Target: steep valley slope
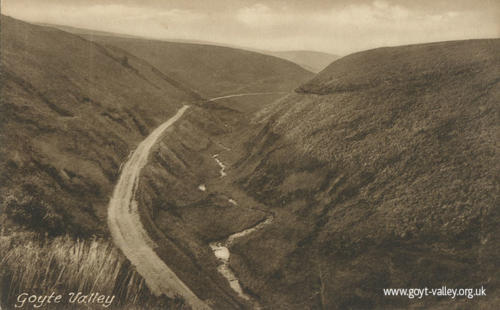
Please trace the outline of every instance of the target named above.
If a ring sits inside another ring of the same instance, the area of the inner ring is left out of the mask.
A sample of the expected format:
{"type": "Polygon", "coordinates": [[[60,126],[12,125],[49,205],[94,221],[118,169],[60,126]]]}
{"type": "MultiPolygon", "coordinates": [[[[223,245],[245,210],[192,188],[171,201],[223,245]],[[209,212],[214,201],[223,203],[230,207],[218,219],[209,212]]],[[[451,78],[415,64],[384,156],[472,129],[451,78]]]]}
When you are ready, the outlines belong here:
{"type": "Polygon", "coordinates": [[[176,112],[183,102],[193,102],[199,99],[195,94],[180,88],[162,75],[155,73],[151,65],[125,52],[107,49],[98,44],[55,29],[28,24],[2,15],[1,20],[1,95],[1,187],[2,207],[9,219],[30,229],[57,234],[70,233],[78,235],[106,234],[106,208],[110,194],[119,172],[120,165],[135,146],[147,133],[176,112]]]}
{"type": "Polygon", "coordinates": [[[162,41],[158,40],[122,37],[80,33],[80,36],[108,47],[114,47],[119,48],[147,61],[163,73],[188,86],[208,98],[229,94],[252,92],[282,91],[287,92],[313,76],[311,72],[290,61],[275,57],[245,50],[220,46],[162,41]]]}
{"type": "Polygon", "coordinates": [[[499,231],[499,155],[498,151],[500,80],[500,39],[448,42],[378,49],[353,54],[336,61],[314,78],[297,89],[295,94],[286,97],[260,112],[253,125],[256,131],[241,132],[239,140],[246,140],[246,152],[233,161],[231,178],[244,191],[275,214],[275,220],[268,228],[250,235],[233,244],[231,265],[246,288],[261,298],[262,303],[276,309],[332,309],[405,308],[410,305],[436,308],[465,307],[472,303],[489,309],[499,300],[494,296],[498,288],[500,252],[499,231]],[[428,298],[413,300],[403,297],[384,297],[381,289],[395,287],[438,288],[444,286],[455,288],[487,288],[488,296],[469,299],[428,298]]]}
{"type": "Polygon", "coordinates": [[[141,175],[137,196],[145,229],[161,247],[154,249],[196,295],[217,309],[249,309],[253,305],[237,296],[217,270],[218,262],[207,245],[258,223],[272,213],[273,223],[233,243],[230,264],[246,293],[267,309],[330,309],[403,308],[413,306],[450,308],[449,299],[431,298],[420,300],[383,296],[382,287],[487,287],[488,297],[451,302],[462,307],[476,302],[487,308],[495,303],[494,291],[498,288],[500,252],[498,220],[499,164],[498,149],[500,81],[500,40],[461,41],[377,49],[342,57],[292,93],[243,97],[212,102],[205,98],[248,92],[288,92],[313,75],[288,61],[228,48],[108,36],[73,35],[56,29],[32,25],[2,16],[1,25],[1,186],[2,210],[10,224],[53,234],[108,235],[105,222],[107,203],[123,162],[140,141],[186,103],[191,105],[182,118],[163,135],[141,175]],[[220,162],[227,166],[223,177],[220,162]]]}
{"type": "Polygon", "coordinates": [[[229,202],[231,191],[218,189],[212,185],[213,181],[221,178],[220,168],[213,156],[228,147],[220,143],[219,136],[230,135],[230,128],[240,126],[243,120],[242,113],[207,102],[199,107],[193,106],[175,126],[167,132],[161,142],[157,146],[143,172],[137,195],[141,208],[141,217],[149,234],[161,247],[157,251],[160,256],[202,300],[208,301],[216,309],[231,309],[250,308],[251,305],[239,299],[223,277],[217,271],[218,262],[208,245],[212,241],[221,239],[232,233],[254,225],[265,217],[266,213],[253,208],[236,207],[229,202]]]}
{"type": "Polygon", "coordinates": [[[200,192],[199,184],[216,180],[220,168],[212,156],[224,148],[214,137],[231,135],[232,128],[244,128],[249,115],[311,77],[311,73],[290,62],[254,53],[229,49],[189,46],[192,50],[181,64],[174,61],[170,70],[168,62],[157,64],[166,51],[173,50],[179,55],[183,55],[184,46],[169,45],[154,57],[141,58],[142,54],[130,52],[129,44],[121,40],[122,45],[94,41],[50,27],[38,26],[1,16],[2,101],[1,106],[1,209],[2,231],[30,230],[51,236],[67,234],[74,237],[110,236],[106,224],[107,205],[123,163],[140,142],[159,125],[174,115],[184,103],[192,106],[175,127],[168,131],[141,177],[138,193],[144,225],[160,247],[155,249],[180,278],[200,297],[218,308],[247,308],[252,306],[239,299],[216,269],[218,263],[207,245],[209,241],[217,240],[261,221],[266,213],[260,210],[230,208],[226,191],[216,192],[200,192]],[[272,92],[252,99],[225,100],[221,105],[202,98],[233,93],[272,92]],[[176,66],[187,68],[189,75],[174,74],[176,66]],[[176,78],[190,80],[192,75],[198,78],[188,85],[176,78]],[[231,63],[237,64],[237,68],[226,67],[231,63]],[[233,79],[232,73],[242,73],[233,79]]]}
{"type": "MultiPolygon", "coordinates": [[[[152,50],[155,57],[139,58],[149,49],[151,42],[139,39],[109,38],[92,41],[54,28],[34,25],[3,16],[1,20],[2,102],[1,110],[2,142],[2,198],[10,197],[2,202],[9,219],[30,228],[57,234],[68,232],[84,235],[106,234],[105,216],[108,199],[122,164],[128,155],[147,134],[175,113],[184,104],[201,102],[200,90],[187,85],[176,79],[178,69],[189,72],[181,77],[185,81],[197,75],[195,86],[206,85],[207,93],[214,96],[233,88],[234,92],[289,91],[305,80],[311,77],[311,73],[290,62],[259,54],[232,49],[171,43],[153,42],[152,50]],[[229,72],[252,68],[232,80],[229,72]],[[119,47],[122,45],[133,51],[136,45],[139,52],[135,55],[119,47]],[[239,68],[229,68],[233,60],[239,68]],[[121,43],[111,44],[115,39],[121,43]],[[170,53],[177,54],[175,60],[170,53]],[[39,216],[45,220],[38,221],[39,216]]],[[[241,106],[256,111],[249,103],[241,106]]]]}
{"type": "Polygon", "coordinates": [[[230,235],[258,225],[271,216],[263,204],[256,201],[234,186],[232,177],[233,173],[229,164],[244,153],[240,139],[234,139],[249,129],[249,117],[256,111],[256,107],[268,105],[276,99],[275,94],[266,94],[221,99],[215,102],[207,101],[192,106],[174,126],[168,130],[151,155],[151,159],[143,170],[137,193],[141,216],[145,228],[149,234],[160,247],[156,250],[159,255],[183,280],[200,298],[217,309],[247,309],[255,307],[255,301],[260,304],[260,299],[245,287],[245,293],[252,295],[252,301],[242,300],[230,286],[227,280],[217,271],[220,263],[209,246],[211,242],[223,240],[230,235]]]}

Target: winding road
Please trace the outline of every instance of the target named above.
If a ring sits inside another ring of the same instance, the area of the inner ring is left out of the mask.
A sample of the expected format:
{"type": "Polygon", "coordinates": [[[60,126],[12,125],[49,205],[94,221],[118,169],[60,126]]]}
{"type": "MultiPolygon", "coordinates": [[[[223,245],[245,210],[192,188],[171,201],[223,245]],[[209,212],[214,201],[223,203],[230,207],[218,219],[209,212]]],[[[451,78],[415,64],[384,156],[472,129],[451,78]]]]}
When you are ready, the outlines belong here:
{"type": "Polygon", "coordinates": [[[172,298],[177,294],[184,297],[187,303],[195,309],[211,309],[194,294],[160,258],[154,250],[157,246],[154,241],[150,238],[142,225],[135,196],[141,170],[147,163],[148,157],[152,148],[164,131],[178,120],[190,106],[184,105],[174,116],[158,127],[145,139],[138,146],[124,165],[108,207],[108,224],[115,244],[119,247],[141,275],[152,292],[159,297],[162,293],[172,298]]]}
{"type": "Polygon", "coordinates": [[[263,95],[278,94],[284,94],[288,92],[254,92],[252,93],[245,93],[229,95],[218,97],[212,98],[207,101],[216,101],[220,100],[225,99],[236,97],[249,96],[263,95]]]}
{"type": "MultiPolygon", "coordinates": [[[[164,294],[170,297],[180,294],[193,309],[211,309],[205,302],[198,298],[180,278],[170,269],[154,250],[158,246],[149,236],[142,224],[138,210],[138,204],[134,197],[138,186],[141,171],[147,163],[150,151],[166,129],[180,119],[189,106],[185,104],[176,114],[158,127],[145,139],[141,142],[122,167],[121,173],[112,195],[108,208],[108,225],[114,242],[135,267],[138,272],[145,280],[152,293],[158,296],[164,294]]],[[[251,95],[263,95],[272,93],[245,93],[213,98],[208,101],[213,101],[227,98],[251,95]]]]}

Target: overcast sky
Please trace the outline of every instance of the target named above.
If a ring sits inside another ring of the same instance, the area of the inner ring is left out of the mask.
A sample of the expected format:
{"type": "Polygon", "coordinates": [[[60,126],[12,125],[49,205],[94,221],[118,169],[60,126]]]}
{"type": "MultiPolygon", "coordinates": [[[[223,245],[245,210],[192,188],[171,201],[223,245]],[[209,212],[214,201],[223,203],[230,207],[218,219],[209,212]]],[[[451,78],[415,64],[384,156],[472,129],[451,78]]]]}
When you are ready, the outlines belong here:
{"type": "Polygon", "coordinates": [[[58,24],[164,39],[177,39],[200,40],[268,50],[314,50],[343,55],[356,51],[382,46],[460,39],[500,37],[500,1],[496,0],[353,0],[145,0],[1,0],[2,14],[28,21],[58,24]]]}

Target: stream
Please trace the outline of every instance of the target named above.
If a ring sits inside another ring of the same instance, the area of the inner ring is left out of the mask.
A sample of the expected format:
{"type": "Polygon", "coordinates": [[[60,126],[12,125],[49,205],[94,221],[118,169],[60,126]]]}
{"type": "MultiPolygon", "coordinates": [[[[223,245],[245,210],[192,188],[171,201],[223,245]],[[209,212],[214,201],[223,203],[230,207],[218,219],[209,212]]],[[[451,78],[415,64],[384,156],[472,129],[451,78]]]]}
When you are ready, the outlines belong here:
{"type": "MultiPolygon", "coordinates": [[[[237,239],[248,235],[261,229],[273,221],[273,217],[269,216],[268,218],[251,227],[236,233],[232,234],[224,240],[210,243],[209,245],[217,258],[221,263],[217,268],[218,272],[227,279],[232,289],[243,299],[254,302],[255,308],[259,309],[260,308],[256,301],[252,301],[252,298],[244,292],[237,277],[230,268],[230,258],[231,254],[229,250],[232,243],[237,239]]],[[[226,166],[218,158],[218,153],[212,156],[219,166],[221,167],[220,172],[221,177],[225,177],[227,175],[225,171],[226,166]]],[[[227,200],[235,206],[238,206],[238,202],[231,198],[227,200]]]]}
{"type": "Polygon", "coordinates": [[[215,255],[221,263],[217,269],[228,281],[232,289],[242,298],[250,301],[251,297],[245,293],[243,291],[238,279],[233,272],[230,267],[230,253],[229,248],[234,241],[239,238],[243,237],[261,229],[272,222],[273,218],[269,217],[263,221],[252,227],[239,232],[235,233],[231,235],[226,239],[222,241],[214,242],[210,243],[210,246],[215,255]]]}
{"type": "Polygon", "coordinates": [[[227,175],[227,173],[225,171],[226,166],[218,159],[218,155],[220,154],[216,154],[212,156],[217,163],[220,167],[221,168],[220,171],[220,176],[223,177],[227,175]]]}

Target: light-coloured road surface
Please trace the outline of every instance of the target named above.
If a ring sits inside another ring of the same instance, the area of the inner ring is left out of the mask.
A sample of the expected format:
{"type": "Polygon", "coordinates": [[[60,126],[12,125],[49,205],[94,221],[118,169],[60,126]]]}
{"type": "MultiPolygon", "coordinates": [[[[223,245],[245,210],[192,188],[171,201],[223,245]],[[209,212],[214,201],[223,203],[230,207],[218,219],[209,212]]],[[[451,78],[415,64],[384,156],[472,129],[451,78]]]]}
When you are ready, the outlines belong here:
{"type": "Polygon", "coordinates": [[[123,252],[144,278],[151,291],[156,295],[164,294],[172,298],[177,294],[184,297],[187,303],[195,309],[211,309],[194,294],[163,261],[153,249],[158,246],[150,238],[142,225],[135,196],[141,170],[146,165],[151,149],[165,130],[177,121],[189,107],[185,105],[171,118],[153,131],[146,139],[142,141],[124,165],[110,201],[108,211],[108,223],[114,242],[123,252]]]}
{"type": "Polygon", "coordinates": [[[211,101],[216,101],[220,100],[225,99],[236,97],[249,96],[263,95],[278,94],[285,94],[288,92],[256,92],[252,93],[245,93],[229,95],[218,97],[212,98],[208,100],[211,101]]]}
{"type": "MultiPolygon", "coordinates": [[[[158,296],[162,294],[173,297],[177,294],[183,297],[193,309],[211,309],[205,302],[199,299],[165,263],[154,250],[158,246],[149,236],[142,224],[138,210],[138,206],[135,196],[141,171],[147,163],[151,150],[164,131],[180,119],[189,106],[184,105],[176,114],[158,127],[145,139],[141,142],[122,167],[121,173],[108,207],[108,225],[114,242],[135,267],[138,272],[145,280],[147,285],[154,294],[158,296]]],[[[224,96],[210,99],[212,101],[234,97],[271,94],[272,93],[248,93],[224,96]]]]}

